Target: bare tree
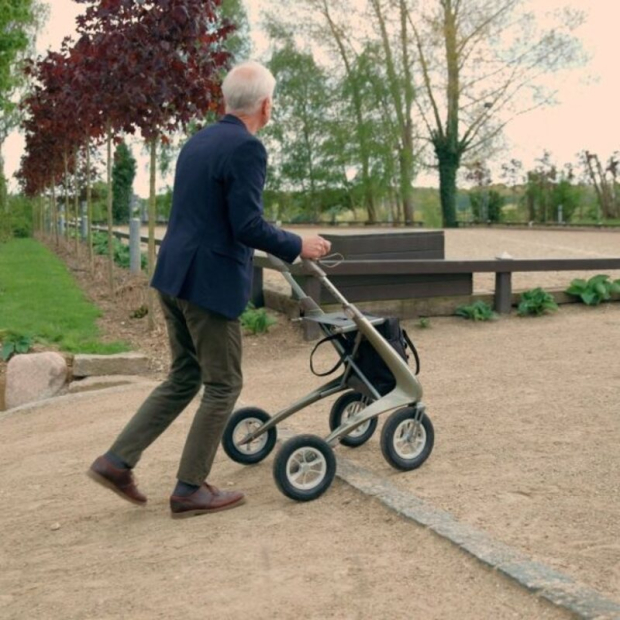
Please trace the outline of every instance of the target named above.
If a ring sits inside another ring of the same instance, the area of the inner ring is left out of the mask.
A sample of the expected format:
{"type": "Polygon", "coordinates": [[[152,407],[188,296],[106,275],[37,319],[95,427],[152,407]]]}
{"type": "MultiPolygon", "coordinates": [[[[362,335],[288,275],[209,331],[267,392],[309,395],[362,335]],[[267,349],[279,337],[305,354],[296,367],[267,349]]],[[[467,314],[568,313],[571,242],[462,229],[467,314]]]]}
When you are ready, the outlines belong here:
{"type": "Polygon", "coordinates": [[[380,34],[388,81],[388,91],[392,100],[392,106],[395,113],[400,141],[399,145],[400,191],[403,203],[403,208],[406,225],[412,223],[414,218],[413,191],[414,159],[414,140],[412,118],[412,111],[414,100],[414,86],[412,76],[412,66],[409,39],[408,10],[406,0],[400,0],[387,6],[380,0],[370,0],[371,9],[376,19],[380,34]],[[396,44],[391,41],[386,15],[392,9],[398,19],[396,44]],[[395,56],[400,53],[400,59],[395,56]]]}
{"type": "Polygon", "coordinates": [[[618,158],[616,154],[610,158],[605,167],[603,167],[598,155],[586,150],[580,154],[580,159],[583,166],[587,173],[589,179],[592,183],[596,194],[598,207],[597,212],[597,221],[601,216],[604,218],[620,217],[620,203],[617,190],[618,158]]]}
{"type": "Polygon", "coordinates": [[[582,22],[583,16],[573,11],[560,11],[543,27],[534,14],[525,11],[525,0],[433,0],[414,10],[414,2],[410,1],[408,19],[413,33],[421,75],[421,83],[416,101],[420,115],[435,153],[440,179],[440,195],[444,226],[456,227],[456,177],[464,155],[489,144],[512,118],[551,101],[554,92],[543,87],[545,76],[582,59],[581,47],[572,34],[573,29],[582,22]]]}

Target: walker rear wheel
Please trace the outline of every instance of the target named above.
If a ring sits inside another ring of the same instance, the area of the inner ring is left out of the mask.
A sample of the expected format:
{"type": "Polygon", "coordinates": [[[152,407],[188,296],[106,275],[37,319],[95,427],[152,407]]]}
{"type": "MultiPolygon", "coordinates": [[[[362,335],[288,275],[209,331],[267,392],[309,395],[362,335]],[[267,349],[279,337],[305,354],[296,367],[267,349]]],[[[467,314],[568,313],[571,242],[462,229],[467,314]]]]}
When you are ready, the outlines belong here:
{"type": "MultiPolygon", "coordinates": [[[[333,431],[358,413],[370,404],[373,400],[358,392],[350,391],[341,395],[334,403],[331,410],[329,420],[330,430],[333,431]]],[[[341,444],[350,447],[359,447],[368,441],[372,436],[376,429],[378,421],[377,416],[365,422],[343,437],[339,440],[341,444]]]]}
{"type": "Polygon", "coordinates": [[[434,430],[430,419],[423,412],[418,422],[416,419],[416,407],[406,407],[393,412],[383,426],[381,436],[381,447],[384,458],[394,468],[406,471],[415,469],[421,466],[431,454],[434,443],[434,430]]]}
{"type": "Polygon", "coordinates": [[[248,443],[241,443],[247,436],[272,418],[264,410],[254,407],[246,407],[235,411],[231,416],[224,431],[222,438],[222,446],[229,457],[236,462],[243,464],[255,464],[266,458],[274,448],[277,437],[277,431],[275,426],[248,443]]]}
{"type": "Polygon", "coordinates": [[[284,443],[275,458],[273,472],[276,484],[282,493],[292,499],[299,501],[310,501],[316,499],[326,491],[332,483],[336,472],[336,461],[332,448],[324,440],[317,436],[306,434],[293,437],[284,443]]]}

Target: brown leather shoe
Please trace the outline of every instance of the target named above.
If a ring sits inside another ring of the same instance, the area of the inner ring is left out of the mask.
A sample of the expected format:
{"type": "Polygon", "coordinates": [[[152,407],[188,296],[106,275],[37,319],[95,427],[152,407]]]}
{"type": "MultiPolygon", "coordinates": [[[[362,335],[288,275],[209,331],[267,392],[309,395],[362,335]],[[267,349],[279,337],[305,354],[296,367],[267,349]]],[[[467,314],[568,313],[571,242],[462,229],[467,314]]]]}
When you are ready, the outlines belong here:
{"type": "Polygon", "coordinates": [[[111,490],[124,499],[136,505],[144,506],[147,502],[147,497],[140,492],[136,486],[131,469],[119,469],[112,465],[104,456],[99,456],[93,463],[87,473],[92,480],[111,490]]]}
{"type": "Polygon", "coordinates": [[[172,513],[172,518],[182,518],[215,512],[230,509],[245,503],[245,497],[243,493],[238,491],[222,491],[211,485],[205,482],[199,489],[192,494],[186,497],[172,495],[170,499],[170,505],[172,513]]]}

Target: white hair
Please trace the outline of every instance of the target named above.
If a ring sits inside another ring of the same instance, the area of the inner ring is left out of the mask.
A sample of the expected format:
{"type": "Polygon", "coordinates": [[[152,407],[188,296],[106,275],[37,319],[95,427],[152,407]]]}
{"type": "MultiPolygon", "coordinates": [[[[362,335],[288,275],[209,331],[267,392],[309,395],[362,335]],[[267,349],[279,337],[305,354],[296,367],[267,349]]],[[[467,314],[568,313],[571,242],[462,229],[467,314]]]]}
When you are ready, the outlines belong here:
{"type": "Polygon", "coordinates": [[[273,97],[276,80],[269,70],[258,62],[248,61],[237,65],[229,72],[223,82],[222,87],[227,113],[253,114],[258,111],[261,104],[265,99],[273,97]]]}

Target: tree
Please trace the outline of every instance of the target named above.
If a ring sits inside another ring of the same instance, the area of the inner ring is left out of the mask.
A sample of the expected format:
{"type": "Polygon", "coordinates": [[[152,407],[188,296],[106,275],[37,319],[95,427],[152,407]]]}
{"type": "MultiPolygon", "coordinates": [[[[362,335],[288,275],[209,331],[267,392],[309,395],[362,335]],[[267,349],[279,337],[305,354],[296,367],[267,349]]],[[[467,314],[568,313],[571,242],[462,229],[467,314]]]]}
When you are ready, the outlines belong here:
{"type": "Polygon", "coordinates": [[[590,181],[593,185],[595,190],[597,201],[597,221],[600,221],[601,215],[604,218],[620,217],[620,196],[617,190],[617,182],[619,163],[619,154],[617,153],[610,158],[605,166],[602,165],[598,155],[586,150],[579,154],[580,161],[587,172],[590,181]]]}
{"type": "Polygon", "coordinates": [[[249,58],[252,51],[252,45],[250,35],[250,28],[245,8],[242,0],[221,0],[221,5],[219,13],[220,18],[223,24],[234,24],[236,28],[227,34],[225,41],[225,47],[230,56],[232,64],[236,64],[249,58]]]}
{"type": "Polygon", "coordinates": [[[575,12],[558,12],[553,22],[543,28],[532,13],[525,11],[525,0],[434,0],[425,4],[421,14],[409,13],[408,17],[414,37],[421,74],[418,108],[436,157],[440,180],[440,194],[444,226],[456,227],[456,176],[465,154],[487,147],[511,118],[550,101],[552,93],[543,90],[540,78],[581,60],[580,46],[571,33],[583,18],[575,12]]]}
{"type": "Polygon", "coordinates": [[[0,0],[0,212],[5,212],[8,206],[2,147],[9,133],[19,122],[19,108],[14,98],[16,93],[23,82],[24,77],[21,71],[21,62],[27,53],[31,51],[38,26],[43,19],[44,14],[37,0],[0,0]]]}
{"type": "Polygon", "coordinates": [[[414,86],[412,76],[412,57],[409,47],[408,13],[406,0],[398,0],[394,9],[398,19],[396,44],[391,41],[386,15],[393,7],[385,8],[382,0],[369,0],[379,28],[381,44],[386,70],[386,82],[397,124],[400,188],[405,224],[413,223],[414,216],[413,193],[414,161],[415,162],[412,111],[414,100],[414,86]]]}
{"type": "MultiPolygon", "coordinates": [[[[369,146],[369,125],[367,121],[367,112],[362,92],[362,84],[357,78],[355,68],[356,53],[349,44],[347,40],[347,28],[338,23],[328,0],[308,0],[308,5],[321,16],[328,30],[332,44],[344,68],[344,80],[349,97],[351,115],[354,120],[354,135],[357,143],[364,200],[364,205],[367,211],[368,223],[372,224],[377,221],[377,215],[373,185],[371,174],[371,150],[369,146]]],[[[323,36],[322,32],[316,36],[323,36]]]]}
{"type": "Polygon", "coordinates": [[[116,148],[114,158],[114,164],[112,173],[113,181],[113,216],[115,223],[124,223],[128,222],[131,216],[131,203],[133,195],[133,183],[136,173],[136,161],[130,149],[127,145],[125,141],[121,141],[116,148]]]}
{"type": "Polygon", "coordinates": [[[329,183],[334,174],[324,163],[328,138],[327,123],[330,107],[334,103],[325,73],[318,67],[310,54],[297,51],[292,40],[288,39],[281,48],[273,53],[268,65],[278,84],[278,99],[274,111],[274,120],[265,132],[265,138],[277,141],[277,148],[273,149],[276,162],[275,171],[280,186],[288,189],[303,190],[305,197],[304,211],[315,221],[319,220],[320,208],[317,191],[329,183]]]}
{"type": "MultiPolygon", "coordinates": [[[[155,243],[157,147],[159,143],[168,141],[168,135],[180,127],[186,127],[190,121],[218,108],[220,95],[219,84],[222,71],[230,57],[221,46],[234,28],[218,15],[219,0],[144,0],[138,3],[125,0],[75,0],[88,6],[83,16],[77,17],[82,54],[94,59],[91,81],[96,83],[100,96],[101,116],[104,120],[108,157],[108,182],[111,186],[111,144],[113,132],[124,128],[131,133],[135,126],[139,128],[150,152],[149,243],[148,258],[149,274],[153,274],[155,263],[155,243]]],[[[112,223],[112,194],[110,190],[108,210],[109,231],[112,223]]],[[[149,312],[149,323],[152,327],[153,312],[149,312]]],[[[151,296],[148,304],[153,307],[151,296]]]]}
{"type": "Polygon", "coordinates": [[[539,160],[536,168],[527,172],[527,178],[525,190],[525,197],[530,221],[543,222],[560,221],[560,209],[563,222],[570,221],[581,199],[581,191],[578,185],[573,185],[574,177],[572,166],[568,165],[561,170],[552,162],[550,154],[546,151],[539,160]]]}

